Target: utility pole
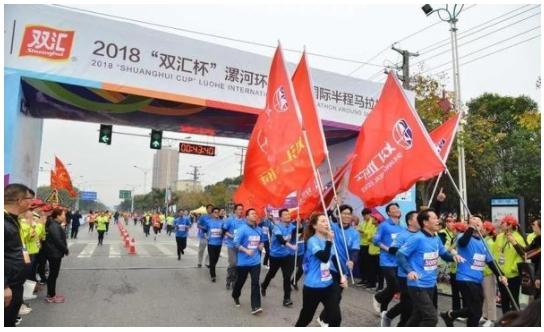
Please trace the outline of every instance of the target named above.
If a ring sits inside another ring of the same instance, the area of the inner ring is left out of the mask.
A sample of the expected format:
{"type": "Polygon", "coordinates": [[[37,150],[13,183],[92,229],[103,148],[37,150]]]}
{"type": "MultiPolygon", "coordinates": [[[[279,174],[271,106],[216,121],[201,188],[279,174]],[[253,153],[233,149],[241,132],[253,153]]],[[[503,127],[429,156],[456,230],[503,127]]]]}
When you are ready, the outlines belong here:
{"type": "Polygon", "coordinates": [[[403,58],[402,63],[402,67],[399,69],[402,69],[402,78],[399,78],[402,80],[404,89],[410,89],[410,70],[409,72],[410,64],[410,57],[415,57],[419,56],[419,53],[412,53],[407,50],[403,50],[396,48],[393,43],[392,48],[392,49],[402,55],[403,58]]]}
{"type": "Polygon", "coordinates": [[[192,176],[193,178],[193,191],[196,191],[196,184],[198,181],[200,176],[203,175],[203,174],[199,172],[199,170],[201,167],[202,166],[198,166],[190,165],[192,166],[189,166],[193,168],[193,172],[191,172],[185,173],[192,176]]]}
{"type": "Polygon", "coordinates": [[[244,155],[246,147],[241,147],[241,153],[236,153],[235,155],[239,157],[240,157],[240,166],[239,170],[240,172],[240,176],[244,175],[243,174],[244,161],[245,161],[244,157],[245,157],[244,155]]]}

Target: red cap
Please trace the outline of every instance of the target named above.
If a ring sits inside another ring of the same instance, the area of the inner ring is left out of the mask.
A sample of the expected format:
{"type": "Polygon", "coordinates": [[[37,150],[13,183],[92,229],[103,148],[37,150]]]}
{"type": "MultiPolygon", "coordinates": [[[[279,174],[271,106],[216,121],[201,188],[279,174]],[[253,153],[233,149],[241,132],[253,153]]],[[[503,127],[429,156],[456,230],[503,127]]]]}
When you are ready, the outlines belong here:
{"type": "Polygon", "coordinates": [[[489,233],[494,233],[495,231],[495,227],[492,223],[491,221],[485,221],[483,224],[483,228],[489,233]]]}
{"type": "Polygon", "coordinates": [[[518,222],[516,218],[511,215],[508,215],[504,217],[503,218],[501,221],[501,225],[502,223],[506,223],[508,225],[514,226],[518,226],[518,222]]]}
{"type": "Polygon", "coordinates": [[[460,222],[456,222],[455,224],[454,222],[454,227],[457,231],[462,233],[466,231],[468,227],[465,223],[460,222]]]}

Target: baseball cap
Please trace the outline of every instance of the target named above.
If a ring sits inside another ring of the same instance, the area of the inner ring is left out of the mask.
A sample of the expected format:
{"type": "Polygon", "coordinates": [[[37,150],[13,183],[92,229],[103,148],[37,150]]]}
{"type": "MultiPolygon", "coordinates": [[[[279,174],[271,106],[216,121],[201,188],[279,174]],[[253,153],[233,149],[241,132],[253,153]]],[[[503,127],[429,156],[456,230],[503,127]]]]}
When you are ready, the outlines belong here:
{"type": "Polygon", "coordinates": [[[508,225],[514,226],[518,226],[519,223],[518,222],[516,218],[511,215],[508,215],[504,217],[503,218],[501,221],[501,225],[502,223],[506,223],[508,225]]]}

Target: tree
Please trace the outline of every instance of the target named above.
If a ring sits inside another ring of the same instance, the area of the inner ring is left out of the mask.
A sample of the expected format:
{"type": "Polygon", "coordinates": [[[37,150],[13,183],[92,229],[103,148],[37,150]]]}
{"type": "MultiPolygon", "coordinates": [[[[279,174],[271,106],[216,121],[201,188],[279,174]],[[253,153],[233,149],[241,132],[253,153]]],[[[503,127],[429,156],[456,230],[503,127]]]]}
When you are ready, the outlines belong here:
{"type": "MultiPolygon", "coordinates": [[[[79,211],[87,211],[91,210],[96,211],[100,211],[109,210],[109,208],[105,205],[99,201],[89,201],[79,200],[79,211]]],[[[75,209],[76,198],[72,198],[65,189],[58,190],[60,202],[61,206],[67,207],[71,209],[75,209]]],[[[52,188],[49,186],[42,186],[38,187],[36,196],[40,199],[44,201],[48,198],[52,191],[52,188]]],[[[79,194],[79,189],[75,187],[74,188],[79,194]]]]}

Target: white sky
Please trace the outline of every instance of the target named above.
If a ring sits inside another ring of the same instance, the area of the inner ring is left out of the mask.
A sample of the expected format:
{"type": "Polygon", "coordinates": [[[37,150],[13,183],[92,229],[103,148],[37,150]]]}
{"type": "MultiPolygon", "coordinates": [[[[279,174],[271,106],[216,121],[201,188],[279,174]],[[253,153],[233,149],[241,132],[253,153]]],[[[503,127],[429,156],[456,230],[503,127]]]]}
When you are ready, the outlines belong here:
{"type": "MultiPolygon", "coordinates": [[[[301,49],[305,46],[309,52],[369,62],[379,65],[398,63],[401,58],[396,52],[389,50],[373,57],[389,45],[438,21],[437,16],[425,17],[418,4],[404,5],[379,5],[334,4],[295,5],[280,4],[198,5],[72,5],[78,8],[208,33],[273,45],[280,39],[284,48],[301,49]]],[[[119,203],[118,191],[135,184],[137,193],[143,190],[143,174],[131,165],[151,169],[154,151],[148,148],[149,139],[115,135],[111,147],[97,143],[99,125],[46,119],[44,126],[40,166],[45,166],[44,161],[52,162],[55,153],[66,163],[73,163],[68,168],[75,179],[75,183],[84,181],[83,189],[98,191],[99,200],[111,206],[119,203]],[[66,143],[66,137],[70,137],[70,147],[66,143]],[[79,146],[76,152],[72,144],[79,146]]],[[[465,102],[485,92],[491,92],[509,96],[527,95],[540,103],[540,91],[534,86],[541,71],[541,37],[529,41],[463,66],[460,70],[462,98],[465,102]]],[[[460,40],[461,64],[541,34],[539,8],[531,5],[503,17],[504,19],[527,10],[527,12],[460,40]],[[467,44],[462,44],[513,23],[513,25],[467,44]],[[485,49],[470,56],[465,55],[481,49],[485,49]],[[521,34],[505,42],[500,41],[521,34]]],[[[190,165],[202,166],[202,184],[210,184],[239,174],[239,157],[234,155],[239,149],[218,147],[216,158],[180,155],[180,178],[189,178],[190,165]]],[[[499,16],[522,6],[518,5],[478,5],[460,13],[458,27],[460,32],[499,16]]],[[[443,39],[449,38],[448,23],[441,23],[399,43],[397,47],[415,52],[443,39]]],[[[273,49],[172,30],[174,33],[271,56],[273,49]]],[[[359,64],[309,56],[311,66],[347,75],[359,64]]],[[[451,53],[445,47],[433,52],[423,53],[414,62],[430,57],[441,51],[445,53],[425,61],[424,68],[429,69],[451,60],[451,53]]],[[[378,71],[379,67],[366,65],[352,75],[366,80],[378,71]]],[[[116,126],[113,130],[148,134],[151,130],[116,126]]],[[[199,137],[204,140],[239,144],[244,142],[240,140],[199,137]]],[[[49,184],[48,173],[40,172],[39,185],[49,184]]],[[[287,60],[297,62],[299,54],[286,52],[287,60]]],[[[163,136],[184,138],[189,135],[165,132],[163,136]]],[[[151,171],[147,177],[147,190],[151,187],[151,171]]],[[[446,81],[446,89],[453,89],[451,81],[446,81]]],[[[381,81],[385,75],[375,75],[375,80],[381,81]]],[[[443,70],[451,71],[449,65],[432,72],[443,70]]]]}

